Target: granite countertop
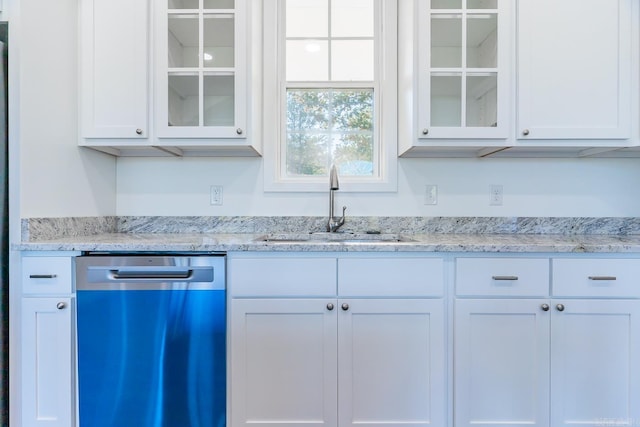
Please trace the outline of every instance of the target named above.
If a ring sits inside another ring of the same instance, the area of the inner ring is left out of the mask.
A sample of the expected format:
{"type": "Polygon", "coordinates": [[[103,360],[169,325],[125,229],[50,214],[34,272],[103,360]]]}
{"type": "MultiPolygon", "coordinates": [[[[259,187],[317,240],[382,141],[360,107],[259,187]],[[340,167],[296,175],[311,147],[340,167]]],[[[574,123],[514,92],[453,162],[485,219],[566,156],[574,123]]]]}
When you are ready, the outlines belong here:
{"type": "Polygon", "coordinates": [[[516,253],[548,252],[559,253],[640,253],[640,235],[585,235],[511,234],[402,234],[397,236],[411,241],[387,241],[381,242],[362,240],[353,241],[299,240],[301,234],[278,234],[278,238],[283,240],[264,240],[273,236],[266,233],[257,234],[251,233],[103,233],[93,235],[55,238],[35,241],[26,241],[13,246],[16,250],[48,251],[88,251],[133,252],[145,251],[192,252],[200,251],[204,252],[259,251],[277,252],[288,251],[311,252],[471,252],[516,253]]]}
{"type": "Polygon", "coordinates": [[[11,245],[15,250],[50,251],[138,252],[222,252],[245,251],[280,252],[288,251],[309,252],[434,252],[540,253],[640,253],[640,217],[566,217],[351,217],[339,233],[321,233],[326,227],[326,217],[152,217],[99,217],[33,218],[23,219],[21,242],[11,245]],[[380,242],[372,240],[381,238],[386,241],[380,242]],[[379,231],[382,235],[368,234],[379,231]]]}

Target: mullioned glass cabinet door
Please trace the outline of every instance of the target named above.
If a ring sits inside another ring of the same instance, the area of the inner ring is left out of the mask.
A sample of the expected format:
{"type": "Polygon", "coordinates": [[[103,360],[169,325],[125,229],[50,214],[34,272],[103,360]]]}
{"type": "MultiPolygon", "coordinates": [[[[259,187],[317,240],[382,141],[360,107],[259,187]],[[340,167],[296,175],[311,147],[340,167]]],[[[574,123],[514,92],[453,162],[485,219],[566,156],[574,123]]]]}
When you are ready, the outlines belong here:
{"type": "Polygon", "coordinates": [[[504,138],[508,137],[509,73],[508,63],[510,44],[510,29],[509,0],[429,0],[417,2],[418,36],[417,48],[418,72],[418,101],[417,128],[418,138],[504,138]]]}
{"type": "Polygon", "coordinates": [[[246,138],[246,77],[247,73],[246,46],[247,42],[246,29],[247,10],[245,0],[162,0],[156,13],[156,74],[156,128],[159,137],[182,138],[246,138]]]}

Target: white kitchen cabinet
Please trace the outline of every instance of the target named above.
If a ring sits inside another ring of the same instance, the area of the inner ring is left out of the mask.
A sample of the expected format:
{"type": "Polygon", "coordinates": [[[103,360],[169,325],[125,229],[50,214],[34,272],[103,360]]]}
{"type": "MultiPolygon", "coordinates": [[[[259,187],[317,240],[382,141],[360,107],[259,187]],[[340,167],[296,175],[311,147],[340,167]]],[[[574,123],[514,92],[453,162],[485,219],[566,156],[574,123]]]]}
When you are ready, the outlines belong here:
{"type": "Polygon", "coordinates": [[[510,31],[511,27],[510,6],[512,2],[508,0],[457,0],[451,1],[417,1],[416,12],[418,42],[416,46],[418,67],[417,86],[418,105],[417,136],[422,139],[461,138],[507,138],[509,128],[509,89],[510,31]]]}
{"type": "Polygon", "coordinates": [[[159,2],[155,14],[155,26],[158,36],[155,41],[155,53],[156,128],[159,137],[244,139],[247,135],[247,108],[246,101],[248,66],[247,56],[249,39],[247,33],[249,2],[242,0],[219,0],[187,1],[176,0],[159,2]]]}
{"type": "Polygon", "coordinates": [[[515,283],[526,270],[522,263],[532,266],[540,259],[507,258],[487,259],[492,267],[487,269],[477,268],[482,263],[469,263],[467,258],[458,259],[455,276],[467,281],[476,266],[478,287],[490,290],[483,296],[481,291],[468,295],[460,292],[455,302],[454,331],[454,358],[455,420],[457,426],[471,426],[479,423],[498,426],[527,424],[545,426],[580,424],[595,426],[613,423],[628,425],[640,416],[640,370],[633,361],[640,357],[640,289],[630,295],[627,284],[639,260],[633,259],[560,258],[552,260],[538,280],[543,283],[529,292],[514,291],[518,284],[509,284],[501,294],[492,287],[482,287],[486,275],[515,283]],[[549,276],[552,280],[550,294],[545,298],[537,298],[540,289],[549,289],[549,276]],[[507,270],[510,260],[514,264],[511,271],[507,270]]]}
{"type": "Polygon", "coordinates": [[[139,143],[149,137],[148,79],[149,65],[149,0],[81,0],[79,4],[80,10],[80,48],[81,64],[80,95],[81,134],[84,139],[83,143],[88,145],[95,143],[94,139],[111,138],[127,139],[139,143]]]}
{"type": "Polygon", "coordinates": [[[443,299],[377,299],[356,298],[338,300],[338,425],[342,427],[376,427],[381,425],[406,426],[443,426],[446,422],[446,384],[444,304],[443,299]]]}
{"type": "Polygon", "coordinates": [[[459,427],[481,424],[491,426],[507,426],[526,425],[547,426],[549,418],[549,350],[550,346],[549,335],[550,315],[541,308],[543,304],[549,304],[548,300],[534,299],[497,299],[457,299],[455,303],[454,334],[454,391],[454,424],[459,427]]]}
{"type": "Polygon", "coordinates": [[[21,385],[22,389],[21,398],[22,427],[71,427],[75,425],[74,387],[75,381],[75,372],[73,336],[74,311],[75,299],[72,293],[72,257],[24,256],[23,261],[23,296],[21,300],[21,385]]]}
{"type": "Polygon", "coordinates": [[[231,303],[231,426],[270,426],[277,425],[300,426],[336,426],[337,410],[337,347],[336,332],[337,318],[335,310],[327,310],[327,304],[335,304],[335,300],[311,299],[288,299],[268,298],[264,299],[233,299],[231,303]]]}
{"type": "Polygon", "coordinates": [[[268,256],[229,257],[229,287],[231,294],[231,373],[232,393],[231,426],[288,424],[294,426],[320,425],[349,426],[409,425],[416,426],[443,425],[446,421],[446,402],[445,321],[443,291],[443,264],[441,259],[414,257],[366,257],[268,256]],[[367,287],[356,283],[356,269],[375,298],[366,297],[367,287]],[[341,284],[349,297],[341,298],[341,284]],[[325,286],[318,282],[318,277],[324,277],[325,286]],[[401,273],[407,267],[406,277],[401,273]]]}
{"type": "Polygon", "coordinates": [[[640,358],[640,300],[584,300],[553,299],[551,303],[551,426],[579,425],[594,427],[606,425],[633,425],[640,417],[640,368],[637,363],[640,358]]]}
{"type": "Polygon", "coordinates": [[[517,5],[517,27],[518,31],[517,62],[517,137],[522,140],[551,139],[628,139],[631,135],[631,109],[632,91],[637,86],[632,86],[632,59],[637,50],[632,50],[632,23],[638,19],[634,0],[518,0],[517,5]]]}
{"type": "Polygon", "coordinates": [[[73,299],[68,297],[44,297],[40,298],[23,298],[22,308],[22,427],[70,427],[74,425],[73,387],[74,375],[71,338],[73,299]]]}
{"type": "Polygon", "coordinates": [[[80,109],[82,128],[80,145],[118,156],[260,156],[260,143],[253,135],[252,129],[260,127],[258,109],[261,104],[261,74],[259,61],[261,45],[261,27],[257,25],[262,7],[260,3],[243,0],[166,0],[158,2],[143,0],[126,1],[82,0],[80,5],[81,62],[80,109]]]}

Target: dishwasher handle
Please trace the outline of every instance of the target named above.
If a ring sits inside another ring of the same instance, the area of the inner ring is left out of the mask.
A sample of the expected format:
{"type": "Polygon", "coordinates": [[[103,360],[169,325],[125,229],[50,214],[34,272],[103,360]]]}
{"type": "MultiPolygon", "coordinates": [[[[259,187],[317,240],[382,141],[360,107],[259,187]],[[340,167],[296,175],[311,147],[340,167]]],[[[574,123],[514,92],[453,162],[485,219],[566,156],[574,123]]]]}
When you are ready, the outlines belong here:
{"type": "Polygon", "coordinates": [[[147,279],[154,280],[179,280],[183,281],[191,279],[194,275],[193,269],[171,271],[163,270],[154,271],[140,270],[130,270],[112,269],[110,272],[110,277],[114,280],[143,280],[147,279]]]}

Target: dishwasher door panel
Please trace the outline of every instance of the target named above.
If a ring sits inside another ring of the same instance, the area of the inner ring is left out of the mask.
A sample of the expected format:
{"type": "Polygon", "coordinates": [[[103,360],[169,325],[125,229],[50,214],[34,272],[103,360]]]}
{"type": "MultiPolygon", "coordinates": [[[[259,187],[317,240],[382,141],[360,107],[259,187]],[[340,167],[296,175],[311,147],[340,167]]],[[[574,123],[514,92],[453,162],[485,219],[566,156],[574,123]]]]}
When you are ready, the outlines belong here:
{"type": "Polygon", "coordinates": [[[79,414],[81,427],[134,426],[145,427],[206,426],[220,427],[225,425],[226,389],[226,301],[225,290],[79,290],[77,291],[78,323],[79,414]]]}

